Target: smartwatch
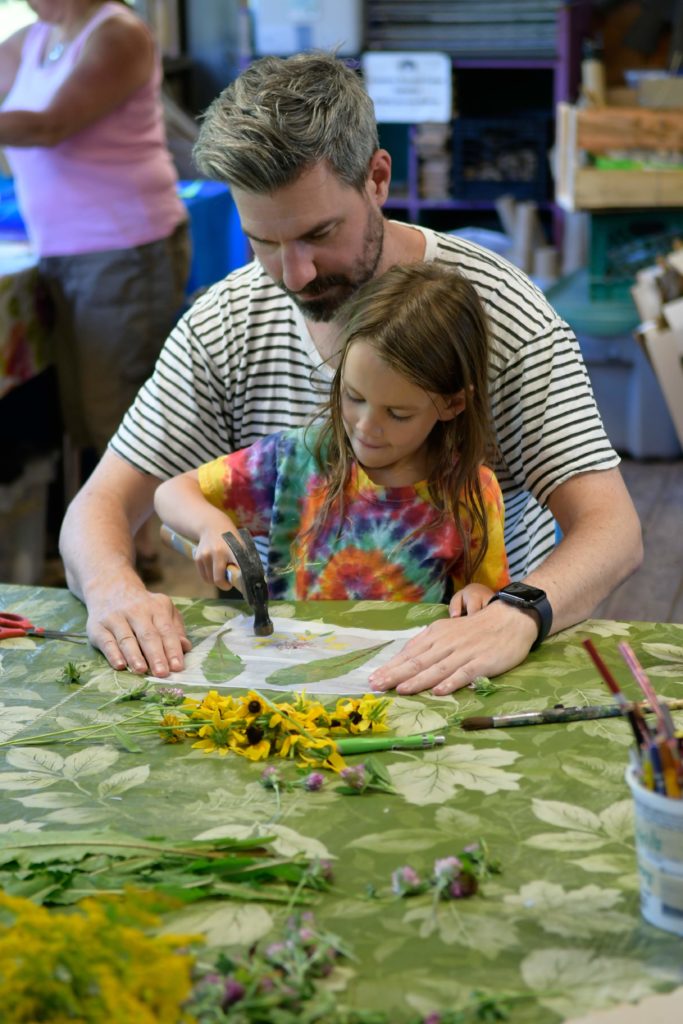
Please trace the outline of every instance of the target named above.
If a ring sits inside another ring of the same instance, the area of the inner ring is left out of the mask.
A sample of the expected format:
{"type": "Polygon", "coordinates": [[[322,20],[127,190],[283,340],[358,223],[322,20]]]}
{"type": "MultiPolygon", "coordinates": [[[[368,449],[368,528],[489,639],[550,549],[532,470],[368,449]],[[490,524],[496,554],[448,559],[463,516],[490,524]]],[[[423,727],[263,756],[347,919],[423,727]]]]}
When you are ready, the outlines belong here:
{"type": "Polygon", "coordinates": [[[514,582],[504,587],[491,597],[488,603],[499,600],[524,610],[529,610],[536,613],[539,622],[538,635],[531,648],[532,651],[538,648],[551,629],[553,616],[552,609],[546,594],[543,590],[521,582],[514,582]]]}

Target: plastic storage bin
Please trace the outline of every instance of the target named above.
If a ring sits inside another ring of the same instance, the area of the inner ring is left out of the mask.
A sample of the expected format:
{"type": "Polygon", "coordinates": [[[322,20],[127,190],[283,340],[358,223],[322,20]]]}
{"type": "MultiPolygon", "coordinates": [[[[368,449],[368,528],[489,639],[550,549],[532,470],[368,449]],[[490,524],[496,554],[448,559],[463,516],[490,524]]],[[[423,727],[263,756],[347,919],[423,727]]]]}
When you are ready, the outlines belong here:
{"type": "Polygon", "coordinates": [[[637,310],[631,301],[594,301],[590,298],[588,272],[583,270],[561,280],[546,290],[547,299],[575,331],[587,368],[598,406],[608,436],[615,450],[639,458],[675,458],[681,455],[681,447],[658,381],[633,332],[638,324],[637,310]]]}
{"type": "Polygon", "coordinates": [[[33,585],[39,584],[43,573],[46,536],[48,487],[54,476],[55,456],[45,456],[28,461],[20,477],[5,485],[0,485],[0,582],[33,585]]]}
{"type": "Polygon", "coordinates": [[[490,200],[504,193],[520,199],[545,200],[548,195],[549,171],[547,152],[550,142],[550,118],[546,113],[529,111],[522,116],[503,118],[458,117],[453,124],[453,149],[452,190],[454,198],[490,200]]]}
{"type": "Polygon", "coordinates": [[[654,264],[658,256],[670,251],[674,238],[683,238],[683,209],[661,209],[653,208],[646,210],[592,213],[590,221],[589,265],[590,277],[590,298],[600,300],[630,300],[630,289],[634,282],[638,270],[654,264]]]}

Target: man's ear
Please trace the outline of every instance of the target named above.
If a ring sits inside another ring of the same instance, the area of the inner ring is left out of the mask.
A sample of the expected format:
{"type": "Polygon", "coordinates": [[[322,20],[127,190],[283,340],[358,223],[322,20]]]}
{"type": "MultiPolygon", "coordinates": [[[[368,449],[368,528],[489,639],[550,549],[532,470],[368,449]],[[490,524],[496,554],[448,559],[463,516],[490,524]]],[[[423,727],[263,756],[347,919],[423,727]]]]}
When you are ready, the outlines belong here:
{"type": "Polygon", "coordinates": [[[466,406],[465,388],[450,396],[440,396],[439,403],[439,420],[446,421],[453,419],[463,412],[466,406]]]}
{"type": "Polygon", "coordinates": [[[378,206],[382,206],[388,197],[391,178],[391,157],[387,150],[377,149],[371,158],[368,168],[368,176],[366,186],[368,193],[378,206]]]}

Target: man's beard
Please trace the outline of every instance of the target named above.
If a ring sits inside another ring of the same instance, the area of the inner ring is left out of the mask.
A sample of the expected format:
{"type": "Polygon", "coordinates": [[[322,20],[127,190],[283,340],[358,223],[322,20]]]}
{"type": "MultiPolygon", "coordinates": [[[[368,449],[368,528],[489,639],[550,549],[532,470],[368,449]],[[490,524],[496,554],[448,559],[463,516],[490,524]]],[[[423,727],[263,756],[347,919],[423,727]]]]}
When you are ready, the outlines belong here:
{"type": "Polygon", "coordinates": [[[306,319],[316,322],[330,322],[341,307],[360,287],[374,276],[381,258],[384,238],[384,218],[379,210],[370,209],[363,241],[362,251],[353,275],[335,274],[315,278],[304,289],[308,297],[304,300],[300,299],[297,294],[289,290],[281,281],[276,283],[293,301],[303,313],[306,319]],[[324,296],[320,298],[310,297],[317,295],[324,296]]]}

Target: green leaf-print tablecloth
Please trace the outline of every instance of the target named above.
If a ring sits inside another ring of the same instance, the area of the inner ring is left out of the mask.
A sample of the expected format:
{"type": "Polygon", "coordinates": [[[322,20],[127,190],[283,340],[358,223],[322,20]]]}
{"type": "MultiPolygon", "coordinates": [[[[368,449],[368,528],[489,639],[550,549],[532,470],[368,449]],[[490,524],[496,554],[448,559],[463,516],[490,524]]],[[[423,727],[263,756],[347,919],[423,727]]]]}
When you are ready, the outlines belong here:
{"type": "MultiPolygon", "coordinates": [[[[631,740],[626,724],[616,719],[465,733],[449,718],[564,705],[609,703],[610,697],[580,643],[589,635],[630,696],[639,697],[616,649],[619,640],[628,640],[661,695],[683,698],[683,625],[592,621],[552,637],[519,668],[496,680],[492,694],[463,691],[449,698],[395,698],[390,711],[392,729],[403,734],[426,730],[446,732],[447,745],[433,750],[377,753],[398,791],[350,797],[337,792],[332,775],[317,794],[297,788],[282,793],[279,813],[273,793],[258,783],[263,766],[230,756],[222,758],[143,737],[133,752],[114,741],[32,748],[30,736],[85,722],[114,722],[137,705],[105,703],[136,682],[130,674],[111,671],[101,655],[89,647],[27,639],[0,641],[0,738],[25,737],[25,744],[0,749],[0,845],[3,832],[108,828],[142,837],[274,836],[274,849],[284,856],[330,857],[334,864],[334,887],[315,904],[316,920],[342,936],[352,953],[341,998],[351,1006],[387,1010],[393,1023],[463,1004],[473,990],[516,996],[510,1020],[520,1024],[549,1024],[683,984],[683,940],[646,924],[640,917],[630,794],[623,779],[631,740]],[[481,836],[501,863],[503,872],[484,883],[482,896],[432,906],[430,895],[399,899],[389,895],[390,872],[406,863],[428,877],[435,858],[448,856],[481,836]],[[79,685],[59,680],[67,660],[81,668],[79,685]]],[[[182,917],[183,931],[204,930],[210,943],[248,945],[280,927],[283,908],[266,901],[195,905],[182,917]]],[[[359,603],[276,604],[277,614],[380,629],[420,626],[445,613],[442,607],[359,603]]],[[[4,585],[0,590],[0,608],[21,612],[43,627],[84,628],[83,605],[65,591],[4,585]]],[[[178,600],[191,637],[197,642],[236,611],[229,603],[178,600]]]]}

